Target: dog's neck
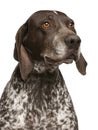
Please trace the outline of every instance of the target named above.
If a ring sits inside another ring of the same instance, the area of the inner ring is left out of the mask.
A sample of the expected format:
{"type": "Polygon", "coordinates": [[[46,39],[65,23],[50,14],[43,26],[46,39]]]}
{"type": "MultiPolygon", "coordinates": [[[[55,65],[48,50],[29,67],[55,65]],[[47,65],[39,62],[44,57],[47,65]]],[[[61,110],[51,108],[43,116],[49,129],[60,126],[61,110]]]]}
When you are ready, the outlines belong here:
{"type": "MultiPolygon", "coordinates": [[[[34,76],[38,75],[36,76],[40,75],[39,76],[41,75],[44,76],[49,74],[50,75],[56,75],[54,74],[58,73],[59,70],[57,65],[46,64],[46,63],[42,61],[38,62],[40,61],[34,61],[32,64],[33,68],[32,66],[32,70],[28,76],[27,80],[28,79],[31,79],[33,75],[34,76]]],[[[17,67],[16,67],[14,72],[13,73],[12,77],[17,77],[20,81],[22,78],[21,77],[19,65],[18,63],[17,67]]]]}
{"type": "Polygon", "coordinates": [[[33,63],[33,67],[32,71],[35,73],[39,73],[39,74],[47,72],[47,71],[51,73],[55,71],[58,67],[57,65],[48,64],[42,61],[38,62],[40,61],[34,61],[33,63]]]}

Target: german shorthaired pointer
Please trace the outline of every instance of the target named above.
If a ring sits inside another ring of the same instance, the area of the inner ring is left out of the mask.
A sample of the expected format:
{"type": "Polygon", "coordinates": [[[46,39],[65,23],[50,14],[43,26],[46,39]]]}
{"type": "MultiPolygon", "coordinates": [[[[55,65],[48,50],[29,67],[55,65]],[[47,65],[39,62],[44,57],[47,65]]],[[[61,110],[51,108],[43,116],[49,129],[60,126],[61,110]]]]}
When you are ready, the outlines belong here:
{"type": "Polygon", "coordinates": [[[73,106],[72,101],[65,84],[62,76],[58,67],[61,63],[71,63],[75,61],[77,68],[81,74],[86,75],[86,66],[87,64],[80,50],[80,43],[81,41],[79,37],[76,33],[73,20],[63,13],[58,11],[38,11],[31,16],[26,22],[26,23],[21,26],[16,35],[16,41],[14,53],[14,58],[19,62],[12,75],[11,79],[8,83],[0,100],[0,130],[78,130],[78,123],[76,115],[73,106]]]}

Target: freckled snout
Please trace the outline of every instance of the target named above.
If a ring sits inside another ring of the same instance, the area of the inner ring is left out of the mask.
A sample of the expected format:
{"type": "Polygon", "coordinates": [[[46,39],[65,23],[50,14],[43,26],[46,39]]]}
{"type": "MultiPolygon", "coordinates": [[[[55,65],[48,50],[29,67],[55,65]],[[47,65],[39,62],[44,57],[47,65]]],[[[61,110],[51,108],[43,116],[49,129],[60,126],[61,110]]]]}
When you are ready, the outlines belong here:
{"type": "Polygon", "coordinates": [[[74,61],[72,60],[77,61],[80,55],[80,46],[81,40],[79,36],[77,35],[72,34],[70,35],[61,37],[61,34],[60,36],[58,35],[55,36],[53,42],[54,40],[53,45],[54,43],[55,47],[53,46],[52,50],[50,49],[43,53],[42,56],[44,56],[44,58],[46,62],[54,64],[55,63],[64,63],[62,62],[69,64],[67,63],[71,63],[74,61]]]}
{"type": "Polygon", "coordinates": [[[64,41],[68,48],[71,49],[78,49],[80,46],[81,40],[79,36],[75,35],[70,35],[66,37],[65,41],[64,41]]]}

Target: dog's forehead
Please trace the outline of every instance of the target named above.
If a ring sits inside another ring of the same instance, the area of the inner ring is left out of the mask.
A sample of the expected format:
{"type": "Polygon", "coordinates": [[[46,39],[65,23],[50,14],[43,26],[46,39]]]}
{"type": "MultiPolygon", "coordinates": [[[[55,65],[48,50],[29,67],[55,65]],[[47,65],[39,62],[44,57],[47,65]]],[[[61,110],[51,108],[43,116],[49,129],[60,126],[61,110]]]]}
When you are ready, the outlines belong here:
{"type": "Polygon", "coordinates": [[[60,20],[61,17],[66,18],[70,18],[64,13],[59,11],[53,10],[40,10],[42,11],[38,11],[34,13],[31,17],[34,19],[39,19],[40,20],[44,18],[47,18],[49,16],[53,16],[55,18],[59,18],[60,20]]]}
{"type": "Polygon", "coordinates": [[[71,18],[64,13],[59,11],[51,10],[40,10],[42,11],[38,11],[32,14],[28,21],[32,24],[38,26],[40,25],[44,22],[48,21],[48,20],[55,24],[55,25],[59,25],[59,23],[62,24],[60,23],[64,24],[65,23],[66,24],[70,21],[72,20],[73,21],[71,18]]]}

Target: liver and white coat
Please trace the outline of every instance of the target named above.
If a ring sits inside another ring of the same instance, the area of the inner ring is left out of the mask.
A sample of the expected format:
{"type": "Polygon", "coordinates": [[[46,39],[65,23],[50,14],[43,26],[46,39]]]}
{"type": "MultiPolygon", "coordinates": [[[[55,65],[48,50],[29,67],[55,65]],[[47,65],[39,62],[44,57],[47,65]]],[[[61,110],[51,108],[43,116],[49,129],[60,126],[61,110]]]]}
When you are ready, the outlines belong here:
{"type": "Polygon", "coordinates": [[[80,38],[76,33],[73,20],[63,13],[58,11],[50,11],[39,11],[35,13],[28,19],[26,23],[21,26],[16,35],[16,40],[14,54],[14,58],[19,62],[12,75],[12,76],[5,89],[0,100],[0,130],[78,130],[78,123],[76,115],[73,106],[73,104],[58,66],[63,63],[72,63],[74,60],[78,69],[81,74],[86,74],[86,66],[87,64],[80,50],[80,42],[81,42],[80,38]]]}

